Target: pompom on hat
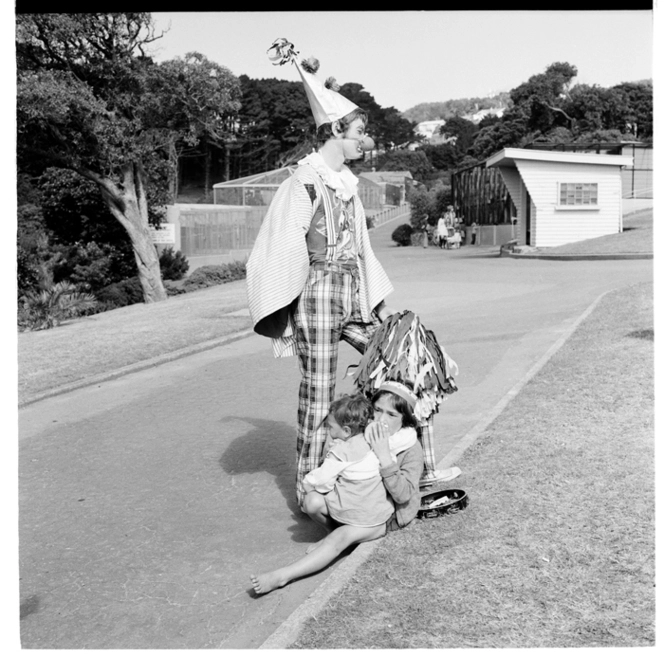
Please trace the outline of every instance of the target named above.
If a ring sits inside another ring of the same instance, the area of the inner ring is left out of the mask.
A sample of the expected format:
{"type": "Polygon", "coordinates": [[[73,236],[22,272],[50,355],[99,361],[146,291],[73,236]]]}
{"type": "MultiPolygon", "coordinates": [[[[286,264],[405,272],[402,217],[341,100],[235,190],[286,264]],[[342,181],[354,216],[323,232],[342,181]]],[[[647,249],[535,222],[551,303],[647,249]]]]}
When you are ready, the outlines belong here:
{"type": "Polygon", "coordinates": [[[339,87],[334,78],[328,78],[324,84],[315,75],[319,67],[318,59],[301,60],[292,43],[283,38],[278,38],[267,51],[269,58],[273,65],[283,65],[289,62],[294,63],[303,81],[306,94],[309,101],[317,128],[326,123],[331,123],[342,118],[359,107],[336,91],[339,87]]]}

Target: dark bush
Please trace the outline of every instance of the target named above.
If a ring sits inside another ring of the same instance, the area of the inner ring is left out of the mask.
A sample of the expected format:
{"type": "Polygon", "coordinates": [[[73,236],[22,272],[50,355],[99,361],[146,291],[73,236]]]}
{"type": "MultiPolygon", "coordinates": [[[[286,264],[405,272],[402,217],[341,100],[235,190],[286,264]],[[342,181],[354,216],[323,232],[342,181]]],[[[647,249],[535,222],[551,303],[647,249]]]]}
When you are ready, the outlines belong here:
{"type": "Polygon", "coordinates": [[[97,304],[94,295],[79,290],[77,286],[67,281],[62,281],[36,292],[29,292],[20,298],[17,316],[19,330],[38,330],[49,329],[57,326],[67,319],[76,317],[94,310],[97,304]]]}
{"type": "Polygon", "coordinates": [[[17,288],[19,296],[25,292],[33,290],[37,288],[40,280],[40,270],[37,263],[31,258],[31,254],[25,249],[18,244],[16,255],[17,263],[17,288]]]}
{"type": "Polygon", "coordinates": [[[143,290],[138,277],[133,277],[104,287],[95,293],[98,302],[97,311],[100,312],[106,311],[121,307],[143,302],[143,290]]]}
{"type": "Polygon", "coordinates": [[[189,264],[186,258],[181,251],[174,252],[173,247],[167,247],[160,255],[159,260],[162,279],[174,281],[182,279],[189,269],[189,264]]]}
{"type": "Polygon", "coordinates": [[[243,262],[236,261],[231,263],[219,265],[209,265],[198,268],[188,277],[184,281],[182,285],[182,291],[187,292],[246,278],[246,264],[243,262]]]}
{"type": "Polygon", "coordinates": [[[402,224],[395,229],[392,234],[391,239],[401,246],[407,246],[411,245],[411,236],[413,232],[413,227],[409,224],[402,224]]]}

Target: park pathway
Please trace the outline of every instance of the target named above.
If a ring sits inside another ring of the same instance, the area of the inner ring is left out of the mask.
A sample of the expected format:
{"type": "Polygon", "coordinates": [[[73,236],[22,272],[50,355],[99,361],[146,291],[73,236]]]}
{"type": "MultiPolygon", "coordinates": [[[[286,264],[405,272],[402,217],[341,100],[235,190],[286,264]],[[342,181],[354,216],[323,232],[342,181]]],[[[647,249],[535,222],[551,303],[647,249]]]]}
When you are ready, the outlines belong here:
{"type": "MultiPolygon", "coordinates": [[[[23,649],[174,649],[253,648],[259,647],[331,572],[333,568],[260,598],[251,596],[249,575],[296,559],[321,532],[296,509],[294,497],[295,414],[299,373],[295,359],[273,360],[268,340],[253,336],[201,353],[29,405],[19,412],[21,631],[23,649]]],[[[617,287],[652,280],[652,260],[576,262],[526,261],[497,257],[497,249],[465,247],[456,251],[396,247],[388,238],[395,226],[387,225],[371,234],[375,249],[396,288],[388,305],[417,312],[460,366],[459,391],[446,401],[436,421],[437,458],[442,459],[521,379],[600,294],[617,287]]],[[[346,366],[357,361],[357,354],[345,344],[341,353],[339,392],[351,391],[350,381],[340,379],[346,366]]]]}

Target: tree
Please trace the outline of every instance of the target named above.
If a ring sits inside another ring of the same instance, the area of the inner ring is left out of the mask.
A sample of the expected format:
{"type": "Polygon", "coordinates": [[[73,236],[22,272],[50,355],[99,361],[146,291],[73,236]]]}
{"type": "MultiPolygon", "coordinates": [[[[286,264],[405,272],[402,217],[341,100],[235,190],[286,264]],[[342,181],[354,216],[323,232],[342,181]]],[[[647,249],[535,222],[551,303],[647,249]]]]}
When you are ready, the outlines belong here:
{"type": "Polygon", "coordinates": [[[418,232],[426,230],[433,212],[432,195],[424,189],[417,188],[410,191],[408,197],[411,209],[410,223],[414,231],[418,232]]]}
{"type": "Polygon", "coordinates": [[[526,118],[526,127],[531,132],[545,133],[556,125],[564,124],[564,120],[558,111],[563,100],[567,98],[572,82],[577,73],[576,67],[565,62],[557,62],[547,67],[544,73],[533,76],[510,92],[510,96],[513,103],[512,111],[526,118]]]}
{"type": "Polygon", "coordinates": [[[528,132],[527,127],[527,117],[520,113],[514,112],[509,112],[503,117],[501,121],[484,128],[477,133],[473,144],[467,154],[478,160],[486,159],[496,152],[503,148],[515,146],[521,142],[528,132]]]}
{"type": "Polygon", "coordinates": [[[111,213],[129,233],[146,302],[157,301],[167,298],[159,273],[157,256],[149,231],[147,180],[145,162],[150,160],[154,151],[147,151],[147,143],[142,148],[126,150],[122,148],[123,136],[139,129],[137,124],[108,110],[104,102],[94,96],[90,87],[66,72],[46,71],[21,75],[17,87],[17,105],[19,166],[28,167],[37,160],[74,171],[97,184],[111,213]]]}
{"type": "Polygon", "coordinates": [[[191,153],[197,146],[202,145],[205,161],[205,189],[207,195],[211,187],[210,178],[211,145],[222,148],[229,139],[235,139],[234,125],[240,105],[241,91],[239,82],[227,68],[211,61],[198,52],[189,52],[184,57],[166,61],[151,69],[151,73],[146,79],[146,93],[143,99],[143,111],[147,125],[163,126],[167,139],[171,177],[170,190],[172,202],[176,201],[178,190],[178,173],[180,157],[187,152],[191,153]]]}
{"type": "Polygon", "coordinates": [[[478,131],[478,127],[472,121],[457,116],[451,118],[443,125],[439,128],[439,132],[449,138],[455,137],[455,146],[460,155],[463,156],[472,144],[475,135],[478,131]]]}
{"type": "Polygon", "coordinates": [[[653,88],[651,80],[637,82],[622,83],[611,88],[611,90],[624,94],[626,98],[628,107],[628,111],[625,117],[627,121],[627,128],[622,128],[623,132],[628,132],[634,135],[635,139],[648,140],[653,138],[653,88]]]}
{"type": "Polygon", "coordinates": [[[569,127],[573,136],[578,140],[580,134],[602,130],[613,130],[619,133],[627,129],[629,109],[629,103],[626,95],[622,92],[593,85],[581,84],[574,87],[570,90],[561,110],[565,110],[564,115],[569,121],[569,127]]]}
{"type": "MultiPolygon", "coordinates": [[[[393,107],[388,107],[383,110],[380,124],[381,130],[380,138],[385,146],[390,146],[395,147],[415,141],[415,124],[403,117],[399,111],[393,107]]],[[[371,126],[369,126],[369,131],[371,134],[371,126]]]]}
{"type": "Polygon", "coordinates": [[[476,134],[472,145],[467,152],[471,158],[479,160],[485,159],[502,148],[522,146],[535,138],[548,133],[558,127],[569,127],[570,120],[562,106],[566,103],[572,82],[577,73],[577,68],[569,64],[557,62],[547,67],[544,73],[532,76],[525,82],[513,89],[510,93],[512,105],[497,122],[482,127],[476,134]]]}
{"type": "Polygon", "coordinates": [[[156,39],[150,16],[144,12],[115,14],[59,14],[17,15],[17,86],[18,162],[20,170],[36,174],[48,165],[72,170],[97,185],[110,212],[126,231],[131,241],[145,302],[159,301],[167,298],[159,270],[159,262],[148,226],[160,220],[159,208],[165,204],[168,180],[172,175],[174,145],[213,133],[225,119],[225,114],[234,110],[234,77],[225,74],[215,82],[217,67],[197,56],[181,65],[157,66],[145,54],[145,47],[156,39]],[[164,98],[165,83],[175,79],[183,85],[164,98]],[[186,71],[195,67],[197,86],[192,93],[186,71]],[[222,103],[214,107],[210,97],[222,103]]]}
{"type": "Polygon", "coordinates": [[[457,167],[463,156],[454,143],[444,143],[442,144],[424,144],[418,149],[425,153],[426,157],[434,168],[438,170],[451,170],[457,167]]]}
{"type": "Polygon", "coordinates": [[[238,113],[238,124],[237,129],[238,147],[234,151],[234,158],[242,160],[244,171],[257,172],[288,165],[301,158],[315,146],[315,124],[302,83],[275,79],[256,80],[241,74],[239,80],[241,87],[241,107],[238,113]]]}
{"type": "Polygon", "coordinates": [[[406,119],[393,107],[384,108],[379,105],[371,94],[360,83],[351,82],[340,85],[339,92],[368,113],[368,132],[379,147],[390,149],[398,145],[414,140],[414,124],[406,119]]]}
{"type": "Polygon", "coordinates": [[[78,241],[86,243],[91,241],[113,245],[129,251],[131,257],[131,244],[126,231],[114,218],[103,199],[96,184],[72,170],[48,166],[34,181],[38,186],[40,194],[39,205],[43,213],[45,226],[56,241],[65,244],[71,244],[78,241]]]}
{"type": "Polygon", "coordinates": [[[415,180],[422,181],[432,171],[432,167],[425,154],[420,150],[415,151],[403,150],[394,150],[379,156],[377,160],[377,170],[382,171],[409,171],[415,180]]]}

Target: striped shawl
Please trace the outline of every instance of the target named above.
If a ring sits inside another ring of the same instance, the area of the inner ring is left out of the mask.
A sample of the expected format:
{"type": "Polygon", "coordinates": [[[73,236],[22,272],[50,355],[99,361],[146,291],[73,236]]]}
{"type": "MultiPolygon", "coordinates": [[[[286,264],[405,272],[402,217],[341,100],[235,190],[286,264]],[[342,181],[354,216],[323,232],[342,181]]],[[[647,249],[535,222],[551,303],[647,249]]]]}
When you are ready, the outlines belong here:
{"type": "MultiPolygon", "coordinates": [[[[290,309],[304,287],[309,272],[309,256],[305,237],[314,213],[327,189],[312,166],[300,164],[291,177],[281,184],[268,210],[247,263],[247,289],[249,309],[255,332],[272,339],[274,356],[279,357],[296,355],[290,309]],[[318,192],[313,204],[305,184],[313,184],[318,192]]],[[[364,209],[359,198],[356,194],[354,200],[360,286],[360,302],[363,321],[370,322],[372,311],[394,288],[371,248],[364,209]]]]}

